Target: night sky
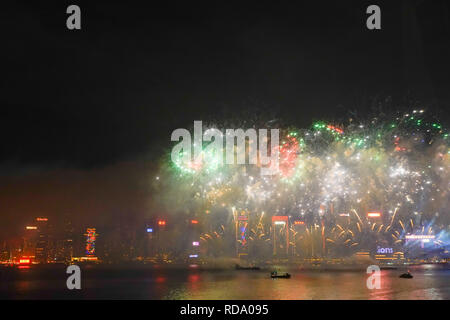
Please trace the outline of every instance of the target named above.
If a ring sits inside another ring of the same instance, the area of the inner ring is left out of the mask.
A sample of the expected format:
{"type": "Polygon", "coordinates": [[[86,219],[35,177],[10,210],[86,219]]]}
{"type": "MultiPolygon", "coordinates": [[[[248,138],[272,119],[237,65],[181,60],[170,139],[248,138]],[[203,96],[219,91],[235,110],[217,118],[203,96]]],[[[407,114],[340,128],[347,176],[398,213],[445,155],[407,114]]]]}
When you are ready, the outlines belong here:
{"type": "Polygon", "coordinates": [[[448,123],[450,100],[450,7],[447,0],[429,1],[349,1],[167,2],[163,5],[106,1],[47,1],[43,4],[20,2],[2,5],[0,36],[2,45],[0,129],[2,140],[0,147],[0,235],[14,234],[25,222],[38,215],[58,216],[63,213],[79,219],[80,223],[94,223],[125,214],[147,215],[151,210],[151,193],[147,182],[163,151],[170,146],[170,134],[175,128],[191,126],[194,121],[225,115],[235,116],[247,108],[268,108],[298,126],[309,126],[314,119],[346,116],[349,111],[361,115],[367,114],[375,101],[389,101],[394,105],[405,105],[409,101],[419,101],[439,115],[443,123],[448,123]],[[80,5],[82,13],[82,30],[72,32],[66,28],[66,9],[69,4],[80,5]],[[366,7],[377,3],[382,9],[382,30],[370,31],[366,28],[366,7]]]}

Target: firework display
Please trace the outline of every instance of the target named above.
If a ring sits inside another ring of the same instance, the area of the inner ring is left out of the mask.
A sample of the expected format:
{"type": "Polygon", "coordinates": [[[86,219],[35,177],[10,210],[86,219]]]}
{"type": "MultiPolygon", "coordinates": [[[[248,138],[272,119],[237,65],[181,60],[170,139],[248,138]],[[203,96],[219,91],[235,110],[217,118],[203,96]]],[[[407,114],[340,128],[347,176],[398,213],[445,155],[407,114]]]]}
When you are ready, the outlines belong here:
{"type": "Polygon", "coordinates": [[[280,129],[279,160],[279,171],[277,175],[263,176],[259,174],[258,165],[217,165],[222,154],[216,154],[204,144],[203,162],[185,163],[181,160],[163,162],[156,183],[156,188],[161,194],[161,206],[168,212],[198,216],[203,223],[204,233],[201,238],[205,243],[212,242],[212,238],[225,238],[226,228],[231,230],[236,218],[235,212],[245,211],[248,215],[249,247],[251,252],[252,242],[270,242],[272,216],[287,216],[293,221],[301,221],[306,231],[290,240],[298,252],[308,255],[325,254],[346,255],[377,245],[404,246],[406,234],[434,234],[433,243],[437,246],[445,241],[449,226],[450,156],[448,134],[440,124],[423,110],[414,110],[391,117],[375,117],[363,123],[350,118],[345,124],[318,121],[308,129],[291,128],[280,129]]]}

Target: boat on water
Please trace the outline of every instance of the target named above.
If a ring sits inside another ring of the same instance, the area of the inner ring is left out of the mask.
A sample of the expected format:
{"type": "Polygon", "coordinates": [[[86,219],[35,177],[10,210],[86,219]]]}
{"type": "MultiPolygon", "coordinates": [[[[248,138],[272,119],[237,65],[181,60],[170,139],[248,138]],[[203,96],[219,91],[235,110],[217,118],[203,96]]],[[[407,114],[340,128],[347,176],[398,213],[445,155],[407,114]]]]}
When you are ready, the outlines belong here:
{"type": "Polygon", "coordinates": [[[409,272],[404,273],[399,276],[401,278],[409,279],[413,278],[412,274],[408,271],[409,272]]]}
{"type": "Polygon", "coordinates": [[[260,270],[260,267],[255,266],[245,267],[241,266],[238,264],[236,264],[235,267],[236,270],[260,270]]]}
{"type": "Polygon", "coordinates": [[[397,270],[397,267],[391,266],[382,266],[381,265],[380,270],[397,270]]]}
{"type": "Polygon", "coordinates": [[[292,276],[290,274],[286,272],[287,273],[279,273],[276,271],[275,271],[271,273],[271,278],[283,278],[288,279],[292,276]]]}

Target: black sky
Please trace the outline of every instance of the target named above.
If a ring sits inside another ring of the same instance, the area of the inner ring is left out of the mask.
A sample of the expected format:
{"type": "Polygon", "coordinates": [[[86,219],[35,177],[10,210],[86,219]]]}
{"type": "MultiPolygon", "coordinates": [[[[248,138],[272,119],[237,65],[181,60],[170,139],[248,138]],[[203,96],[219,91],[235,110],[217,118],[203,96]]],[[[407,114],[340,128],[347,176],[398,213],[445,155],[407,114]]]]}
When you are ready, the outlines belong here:
{"type": "Polygon", "coordinates": [[[398,103],[411,96],[427,105],[436,105],[447,118],[450,99],[450,40],[449,3],[443,0],[429,1],[375,1],[382,8],[382,31],[370,31],[365,28],[366,9],[373,1],[355,1],[223,2],[168,2],[161,4],[103,1],[47,1],[43,4],[19,2],[7,5],[2,11],[2,53],[0,131],[1,137],[0,162],[6,168],[31,166],[68,166],[78,168],[101,167],[141,155],[156,158],[162,147],[169,145],[171,130],[220,113],[225,108],[233,115],[249,105],[267,105],[299,126],[308,126],[314,118],[341,116],[350,108],[366,113],[372,97],[391,98],[398,103]],[[66,30],[66,6],[77,3],[82,9],[82,31],[66,30]]]}

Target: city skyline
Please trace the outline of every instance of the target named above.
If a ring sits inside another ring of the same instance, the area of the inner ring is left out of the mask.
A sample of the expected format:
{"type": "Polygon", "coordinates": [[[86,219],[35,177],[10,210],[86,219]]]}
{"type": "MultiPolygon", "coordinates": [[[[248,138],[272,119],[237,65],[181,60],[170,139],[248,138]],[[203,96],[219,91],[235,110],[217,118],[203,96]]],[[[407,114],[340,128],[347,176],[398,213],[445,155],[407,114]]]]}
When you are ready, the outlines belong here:
{"type": "MultiPolygon", "coordinates": [[[[0,300],[104,300],[188,300],[182,308],[169,305],[167,317],[195,315],[217,316],[279,314],[268,300],[450,300],[450,3],[445,0],[260,1],[222,2],[139,2],[79,0],[75,1],[11,2],[2,5],[2,63],[0,105],[0,300]],[[204,301],[194,305],[189,300],[229,300],[254,300],[208,308],[204,301]]],[[[33,317],[41,310],[52,313],[54,308],[32,306],[33,317]]],[[[298,303],[295,314],[302,314],[302,306],[298,303]]],[[[82,314],[93,316],[81,307],[82,314]]]]}

